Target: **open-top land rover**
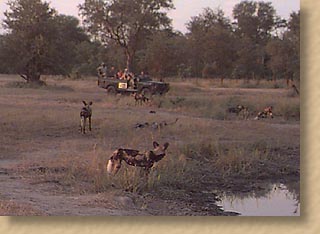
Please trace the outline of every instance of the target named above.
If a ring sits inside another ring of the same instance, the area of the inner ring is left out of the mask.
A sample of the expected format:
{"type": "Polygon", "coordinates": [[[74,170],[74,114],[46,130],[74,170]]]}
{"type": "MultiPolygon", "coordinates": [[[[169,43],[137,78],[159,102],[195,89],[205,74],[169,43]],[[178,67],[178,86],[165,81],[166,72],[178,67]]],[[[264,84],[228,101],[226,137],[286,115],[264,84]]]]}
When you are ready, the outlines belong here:
{"type": "Polygon", "coordinates": [[[134,85],[130,86],[128,80],[124,80],[118,79],[111,77],[104,78],[100,77],[98,79],[98,86],[107,90],[107,94],[114,95],[118,93],[126,94],[135,93],[140,93],[146,96],[158,95],[162,95],[168,92],[169,90],[169,83],[167,83],[159,81],[154,81],[148,77],[144,78],[139,78],[135,79],[134,85]]]}

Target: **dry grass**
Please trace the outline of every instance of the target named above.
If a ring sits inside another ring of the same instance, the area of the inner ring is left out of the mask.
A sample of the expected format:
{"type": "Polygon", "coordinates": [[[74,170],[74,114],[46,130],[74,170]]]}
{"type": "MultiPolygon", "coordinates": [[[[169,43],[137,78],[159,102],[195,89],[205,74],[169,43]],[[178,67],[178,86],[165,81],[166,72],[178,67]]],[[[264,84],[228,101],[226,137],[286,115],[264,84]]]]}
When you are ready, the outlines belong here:
{"type": "MultiPolygon", "coordinates": [[[[196,90],[198,89],[210,87],[219,88],[238,88],[261,89],[278,89],[287,88],[287,82],[285,79],[273,81],[274,80],[253,80],[231,79],[224,79],[222,84],[220,79],[206,79],[194,78],[182,79],[184,80],[177,78],[171,78],[169,81],[173,83],[184,83],[188,86],[189,85],[193,87],[192,90],[196,90]]],[[[299,86],[299,82],[293,82],[298,86],[299,86]]],[[[291,82],[290,81],[289,86],[293,83],[291,82]]]]}
{"type": "Polygon", "coordinates": [[[173,84],[173,90],[165,97],[159,97],[154,100],[154,106],[184,114],[220,120],[228,119],[233,116],[225,112],[229,107],[233,107],[237,105],[243,105],[248,106],[251,113],[251,118],[254,118],[258,112],[263,110],[267,106],[273,106],[275,116],[283,120],[299,120],[300,116],[300,101],[298,96],[292,94],[292,89],[250,89],[228,88],[216,88],[207,84],[209,80],[200,88],[194,88],[190,83],[186,84],[182,84],[177,82],[173,84]]]}
{"type": "Polygon", "coordinates": [[[35,209],[34,208],[27,204],[18,204],[12,201],[2,200],[0,200],[0,214],[4,216],[43,216],[47,214],[35,209]]]}
{"type": "Polygon", "coordinates": [[[173,82],[169,93],[162,97],[154,97],[151,105],[136,106],[133,97],[108,97],[103,89],[98,88],[95,79],[76,81],[59,78],[45,77],[49,88],[43,89],[25,89],[8,86],[8,82],[17,81],[17,77],[0,77],[0,108],[4,111],[0,123],[0,149],[2,153],[0,159],[15,160],[18,166],[14,172],[41,183],[54,182],[58,187],[60,193],[82,194],[106,192],[120,189],[140,194],[148,192],[171,199],[178,199],[184,196],[186,190],[227,189],[231,189],[227,182],[232,182],[234,188],[250,181],[261,180],[277,180],[293,176],[299,177],[299,127],[300,101],[298,96],[291,95],[287,89],[240,89],[241,83],[224,82],[226,87],[221,88],[216,81],[198,80],[173,82]],[[106,162],[114,150],[121,147],[143,150],[151,150],[154,139],[160,143],[169,142],[168,155],[153,168],[148,178],[142,176],[140,170],[124,164],[117,176],[113,177],[106,174],[106,162]],[[79,115],[82,100],[93,101],[93,131],[85,135],[79,133],[79,115]],[[226,112],[226,108],[241,104],[248,106],[253,113],[248,121],[241,121],[226,112]],[[273,105],[276,118],[272,120],[253,121],[254,114],[268,105],[273,105]],[[177,123],[158,129],[147,128],[135,129],[137,123],[148,123],[165,121],[169,123],[174,122],[175,118],[179,118],[177,123]],[[49,87],[64,87],[58,90],[49,87]],[[151,110],[157,112],[152,115],[151,110]]]}

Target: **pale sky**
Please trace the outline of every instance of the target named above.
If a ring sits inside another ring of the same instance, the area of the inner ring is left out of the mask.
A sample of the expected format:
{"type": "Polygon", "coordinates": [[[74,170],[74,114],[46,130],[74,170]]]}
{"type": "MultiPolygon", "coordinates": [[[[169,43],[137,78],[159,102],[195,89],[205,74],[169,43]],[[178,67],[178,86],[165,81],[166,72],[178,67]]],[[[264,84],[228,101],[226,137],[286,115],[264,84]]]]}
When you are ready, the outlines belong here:
{"type": "MultiPolygon", "coordinates": [[[[209,7],[215,9],[219,7],[225,12],[226,16],[231,19],[232,13],[232,9],[236,4],[241,2],[241,0],[173,0],[176,10],[171,10],[168,14],[172,20],[173,28],[180,31],[184,33],[186,32],[186,28],[185,24],[190,21],[191,17],[199,15],[203,10],[204,8],[209,7]]],[[[297,12],[300,8],[300,0],[269,0],[265,2],[271,2],[277,13],[279,15],[283,18],[288,19],[290,15],[293,11],[297,12]]],[[[78,10],[77,6],[85,1],[83,0],[46,0],[51,3],[50,6],[54,8],[61,14],[72,15],[78,17],[78,10]]],[[[3,18],[3,12],[8,8],[6,4],[8,0],[0,0],[0,20],[4,19],[3,18]]],[[[2,30],[2,26],[0,26],[0,33],[2,30]]]]}

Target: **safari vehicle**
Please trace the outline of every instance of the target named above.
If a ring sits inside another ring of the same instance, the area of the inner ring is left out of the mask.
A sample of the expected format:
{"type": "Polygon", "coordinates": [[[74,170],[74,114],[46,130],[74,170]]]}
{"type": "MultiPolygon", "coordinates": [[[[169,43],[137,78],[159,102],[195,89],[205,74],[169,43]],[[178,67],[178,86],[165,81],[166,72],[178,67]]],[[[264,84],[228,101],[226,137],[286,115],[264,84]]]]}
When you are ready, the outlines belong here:
{"type": "Polygon", "coordinates": [[[99,77],[98,80],[98,86],[102,88],[106,89],[108,94],[113,95],[119,93],[123,94],[140,93],[144,95],[149,97],[153,95],[162,95],[168,92],[169,90],[169,84],[164,82],[154,81],[148,77],[142,78],[137,78],[135,81],[134,87],[130,87],[128,83],[128,81],[115,78],[111,77],[103,78],[99,77]]]}

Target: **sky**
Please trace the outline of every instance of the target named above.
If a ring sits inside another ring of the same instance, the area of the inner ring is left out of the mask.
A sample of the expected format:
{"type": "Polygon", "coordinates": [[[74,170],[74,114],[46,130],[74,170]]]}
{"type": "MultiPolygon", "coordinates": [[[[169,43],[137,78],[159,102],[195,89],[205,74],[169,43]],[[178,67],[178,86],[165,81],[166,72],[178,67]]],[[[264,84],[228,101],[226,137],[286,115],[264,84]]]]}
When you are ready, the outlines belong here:
{"type": "MultiPolygon", "coordinates": [[[[203,8],[209,7],[213,9],[220,8],[224,11],[227,17],[232,18],[232,9],[236,4],[241,2],[241,0],[172,0],[175,6],[175,10],[168,11],[168,16],[173,20],[172,23],[174,29],[180,31],[184,33],[187,32],[186,23],[190,21],[192,16],[196,16],[203,12],[203,8]]],[[[50,3],[50,6],[54,8],[61,14],[72,15],[78,17],[78,5],[84,2],[86,0],[45,0],[50,3]]],[[[290,15],[293,11],[297,12],[300,8],[300,0],[269,0],[266,2],[272,2],[272,4],[275,9],[277,14],[283,18],[288,19],[290,15]]],[[[4,19],[3,18],[3,12],[8,9],[6,2],[9,0],[0,0],[0,20],[4,19]]],[[[2,30],[1,25],[0,27],[0,33],[2,30]]]]}

